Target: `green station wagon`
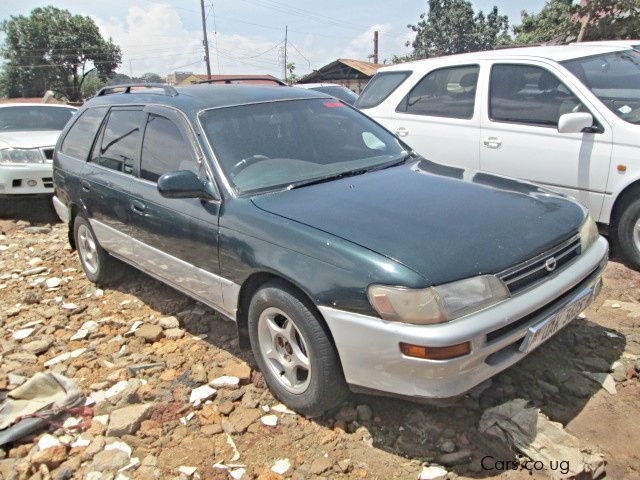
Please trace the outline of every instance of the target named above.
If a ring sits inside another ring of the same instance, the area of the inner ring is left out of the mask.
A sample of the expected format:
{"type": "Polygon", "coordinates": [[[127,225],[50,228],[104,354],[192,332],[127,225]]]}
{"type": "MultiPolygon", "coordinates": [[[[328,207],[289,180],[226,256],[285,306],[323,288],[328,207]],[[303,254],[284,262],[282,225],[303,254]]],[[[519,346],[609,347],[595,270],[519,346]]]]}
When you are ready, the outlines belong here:
{"type": "Polygon", "coordinates": [[[354,108],[320,92],[287,87],[238,84],[173,87],[165,85],[111,87],[102,90],[79,110],[60,137],[54,156],[55,208],[68,225],[71,241],[91,282],[108,282],[123,260],[235,320],[241,345],[250,346],[273,394],[293,409],[313,417],[341,403],[349,390],[396,395],[413,399],[457,396],[520,360],[577,316],[598,294],[609,248],[586,211],[573,200],[535,185],[490,174],[433,163],[417,155],[390,132],[354,108]]]}

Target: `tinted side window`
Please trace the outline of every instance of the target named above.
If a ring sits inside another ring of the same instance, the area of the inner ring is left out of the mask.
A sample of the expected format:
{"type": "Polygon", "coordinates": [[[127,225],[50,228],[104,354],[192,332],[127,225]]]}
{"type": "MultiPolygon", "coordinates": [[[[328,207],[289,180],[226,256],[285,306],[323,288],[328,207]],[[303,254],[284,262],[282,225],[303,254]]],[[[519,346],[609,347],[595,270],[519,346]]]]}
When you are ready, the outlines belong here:
{"type": "Polygon", "coordinates": [[[426,75],[411,91],[398,107],[396,111],[421,115],[465,119],[469,119],[473,117],[479,70],[479,65],[460,66],[435,70],[426,75]]]}
{"type": "Polygon", "coordinates": [[[101,107],[99,108],[93,108],[85,110],[69,130],[61,146],[61,153],[83,160],[87,159],[97,132],[107,111],[107,107],[101,107]]]}
{"type": "Polygon", "coordinates": [[[371,108],[376,106],[383,102],[390,94],[397,89],[412,72],[405,71],[401,72],[384,72],[376,74],[367,85],[355,104],[356,108],[371,108]]]}
{"type": "Polygon", "coordinates": [[[586,111],[580,100],[552,73],[541,67],[526,65],[505,64],[503,65],[494,65],[491,72],[490,88],[489,112],[491,120],[515,123],[519,123],[542,126],[557,127],[559,117],[566,113],[586,111]]]}
{"type": "Polygon", "coordinates": [[[133,172],[133,168],[139,149],[141,134],[140,129],[143,117],[143,113],[138,110],[115,110],[110,113],[103,131],[102,138],[100,145],[95,148],[93,154],[91,161],[104,167],[130,174],[133,172]]]}
{"type": "Polygon", "coordinates": [[[141,178],[155,182],[162,175],[169,172],[181,170],[188,170],[198,174],[198,167],[192,153],[192,149],[173,122],[166,118],[151,113],[148,117],[143,143],[141,161],[141,178]]]}

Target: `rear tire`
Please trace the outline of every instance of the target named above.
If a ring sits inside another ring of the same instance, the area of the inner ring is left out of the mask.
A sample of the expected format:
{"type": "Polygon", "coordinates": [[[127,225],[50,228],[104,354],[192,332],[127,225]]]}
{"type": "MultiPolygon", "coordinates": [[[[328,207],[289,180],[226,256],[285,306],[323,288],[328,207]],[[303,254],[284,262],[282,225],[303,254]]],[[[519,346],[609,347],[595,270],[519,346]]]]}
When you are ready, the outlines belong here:
{"type": "Polygon", "coordinates": [[[88,279],[95,284],[105,284],[118,278],[122,272],[122,265],[119,261],[108,254],[99,244],[88,220],[81,215],[77,215],[74,220],[74,239],[81,265],[88,279]]]}
{"type": "Polygon", "coordinates": [[[272,281],[259,288],[251,300],[248,312],[249,337],[256,362],[261,370],[272,393],[281,401],[294,410],[310,418],[317,416],[338,405],[347,397],[348,391],[337,352],[332,342],[325,325],[308,300],[283,281],[272,281]]]}
{"type": "Polygon", "coordinates": [[[624,209],[617,223],[615,239],[622,255],[628,264],[636,269],[640,269],[640,198],[628,204],[624,209]]]}

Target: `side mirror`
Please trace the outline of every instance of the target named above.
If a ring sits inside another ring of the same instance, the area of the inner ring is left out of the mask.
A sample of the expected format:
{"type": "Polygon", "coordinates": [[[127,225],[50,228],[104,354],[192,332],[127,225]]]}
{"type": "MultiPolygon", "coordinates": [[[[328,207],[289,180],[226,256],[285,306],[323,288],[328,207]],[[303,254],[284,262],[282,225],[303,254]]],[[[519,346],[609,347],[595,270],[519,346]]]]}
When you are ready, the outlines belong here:
{"type": "Polygon", "coordinates": [[[162,196],[168,198],[199,198],[207,200],[218,200],[219,198],[214,187],[207,182],[202,182],[195,173],[185,170],[181,170],[164,174],[157,180],[157,189],[162,196]]]}
{"type": "Polygon", "coordinates": [[[557,129],[559,133],[580,133],[592,127],[594,121],[593,117],[590,113],[582,112],[577,112],[575,113],[567,113],[560,116],[557,129]]]}

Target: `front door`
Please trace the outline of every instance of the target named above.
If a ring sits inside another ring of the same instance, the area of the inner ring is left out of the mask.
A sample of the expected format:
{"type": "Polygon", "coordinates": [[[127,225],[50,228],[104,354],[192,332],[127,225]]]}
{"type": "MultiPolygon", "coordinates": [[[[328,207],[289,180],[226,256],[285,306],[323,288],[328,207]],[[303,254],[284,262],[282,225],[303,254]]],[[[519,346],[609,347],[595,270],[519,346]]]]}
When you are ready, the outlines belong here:
{"type": "Polygon", "coordinates": [[[535,62],[494,62],[491,68],[488,91],[484,103],[488,108],[483,112],[481,136],[480,161],[482,170],[532,181],[575,197],[590,210],[594,218],[598,218],[603,203],[612,149],[611,129],[604,119],[577,90],[560,80],[559,73],[552,71],[550,66],[535,62]],[[596,132],[571,134],[559,133],[557,129],[558,119],[563,113],[588,112],[594,116],[596,132]]]}
{"type": "Polygon", "coordinates": [[[133,179],[132,196],[129,207],[138,263],[143,269],[212,306],[224,309],[222,294],[223,279],[219,278],[218,243],[218,224],[219,202],[194,198],[178,199],[165,198],[157,191],[157,180],[163,174],[175,171],[186,170],[194,172],[204,181],[209,181],[202,155],[188,124],[176,111],[165,107],[153,106],[145,108],[145,127],[140,159],[139,174],[133,179]]]}

